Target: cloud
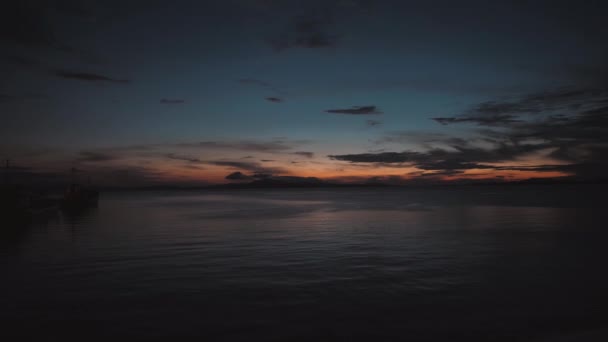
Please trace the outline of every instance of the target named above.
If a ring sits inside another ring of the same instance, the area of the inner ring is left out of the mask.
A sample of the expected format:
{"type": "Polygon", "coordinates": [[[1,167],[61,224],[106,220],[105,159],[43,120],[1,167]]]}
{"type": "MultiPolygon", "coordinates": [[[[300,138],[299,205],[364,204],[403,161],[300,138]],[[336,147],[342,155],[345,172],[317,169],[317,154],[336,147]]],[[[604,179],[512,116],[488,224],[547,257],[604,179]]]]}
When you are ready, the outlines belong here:
{"type": "Polygon", "coordinates": [[[297,152],[293,152],[292,154],[304,157],[309,159],[314,157],[314,153],[313,152],[303,151],[295,151],[297,152]]]}
{"type": "Polygon", "coordinates": [[[445,171],[452,170],[457,170],[480,169],[492,169],[496,167],[481,164],[474,162],[465,161],[457,159],[444,159],[442,160],[431,160],[423,162],[419,162],[415,165],[418,169],[427,170],[441,170],[445,171]]]}
{"type": "Polygon", "coordinates": [[[376,106],[355,106],[350,108],[344,109],[329,109],[324,112],[336,114],[361,115],[373,115],[382,114],[382,112],[378,111],[376,106]]]}
{"type": "Polygon", "coordinates": [[[357,154],[335,155],[329,155],[328,157],[335,160],[352,162],[353,163],[398,163],[411,162],[417,158],[421,154],[417,152],[382,152],[380,153],[365,153],[357,154]]]}
{"type": "Polygon", "coordinates": [[[433,178],[435,179],[445,177],[452,177],[454,176],[463,174],[465,172],[461,169],[441,169],[431,172],[412,173],[415,177],[428,178],[433,178]]]}
{"type": "Polygon", "coordinates": [[[479,103],[464,113],[450,117],[433,118],[439,123],[446,125],[470,123],[488,127],[472,131],[473,135],[468,138],[429,134],[424,140],[407,134],[399,135],[394,134],[382,139],[378,143],[388,142],[393,143],[423,142],[424,151],[413,151],[351,154],[329,156],[336,160],[382,166],[412,166],[424,171],[443,172],[483,169],[503,171],[559,172],[586,179],[604,178],[608,171],[608,81],[605,86],[570,88],[560,88],[523,95],[508,101],[490,101],[479,103]],[[532,155],[539,156],[554,163],[532,166],[519,166],[518,159],[532,155]],[[493,167],[492,163],[501,163],[493,167]]]}
{"type": "Polygon", "coordinates": [[[374,127],[382,124],[382,121],[376,120],[366,120],[366,126],[370,127],[374,127]]]}
{"type": "Polygon", "coordinates": [[[205,141],[194,143],[187,143],[177,144],[177,146],[184,147],[195,147],[215,149],[227,149],[243,151],[274,153],[284,152],[293,148],[293,145],[284,140],[276,139],[277,140],[265,141],[252,141],[246,140],[233,142],[223,141],[205,141]]]}
{"type": "Polygon", "coordinates": [[[258,163],[254,162],[249,162],[229,161],[213,161],[207,163],[220,166],[225,166],[235,168],[246,170],[256,170],[261,167],[258,163]]]}
{"type": "Polygon", "coordinates": [[[444,125],[463,123],[474,123],[481,126],[504,126],[524,121],[531,116],[554,115],[569,115],[584,110],[591,110],[608,102],[608,83],[604,86],[582,87],[564,87],[523,95],[508,101],[488,101],[477,104],[464,113],[449,117],[437,117],[432,119],[444,125]]]}
{"type": "Polygon", "coordinates": [[[83,81],[94,82],[129,83],[130,83],[130,80],[124,79],[117,79],[94,73],[74,71],[56,68],[40,61],[36,59],[19,55],[10,55],[2,57],[2,59],[11,64],[19,67],[51,75],[57,77],[67,79],[71,79],[83,81]]]}
{"type": "Polygon", "coordinates": [[[180,104],[185,103],[185,100],[181,99],[170,99],[164,98],[160,100],[161,105],[162,104],[180,104]]]}
{"type": "Polygon", "coordinates": [[[112,154],[94,151],[82,151],[77,159],[78,161],[85,162],[102,162],[114,160],[119,158],[115,155],[112,155],[112,154]]]}
{"type": "Polygon", "coordinates": [[[185,161],[192,163],[201,163],[201,160],[198,158],[190,156],[185,155],[181,155],[173,153],[168,153],[170,154],[166,154],[166,157],[170,159],[176,160],[185,161]]]}
{"type": "Polygon", "coordinates": [[[278,167],[266,167],[256,162],[230,161],[210,161],[205,163],[207,164],[227,167],[240,170],[253,172],[257,174],[264,174],[273,175],[287,173],[285,169],[278,167]]]}
{"type": "Polygon", "coordinates": [[[552,169],[548,167],[535,169],[531,168],[526,170],[519,169],[506,165],[494,166],[493,163],[506,163],[511,162],[517,166],[516,160],[521,157],[546,150],[548,145],[536,142],[527,143],[523,141],[516,142],[496,141],[490,146],[481,147],[462,139],[446,139],[444,148],[433,148],[423,151],[384,152],[337,155],[329,155],[331,159],[358,164],[367,164],[373,167],[415,167],[421,171],[420,175],[428,173],[422,171],[431,171],[433,175],[453,175],[462,173],[466,170],[478,169],[521,171],[537,171],[541,172],[558,171],[556,168],[552,169]]]}
{"type": "Polygon", "coordinates": [[[101,75],[92,73],[70,71],[66,70],[61,70],[59,69],[54,71],[54,75],[61,78],[92,82],[102,82],[121,83],[125,84],[126,83],[130,83],[130,80],[124,79],[116,79],[101,75]]]}
{"type": "Polygon", "coordinates": [[[413,151],[368,153],[337,155],[329,155],[331,159],[356,163],[365,163],[398,164],[407,163],[427,169],[446,168],[471,168],[472,163],[492,163],[512,160],[518,157],[542,150],[547,148],[548,145],[535,143],[519,143],[497,142],[492,147],[482,147],[472,145],[465,141],[458,143],[454,141],[446,148],[434,148],[423,152],[413,151]]]}
{"type": "Polygon", "coordinates": [[[246,180],[250,180],[254,179],[253,177],[245,174],[239,171],[237,171],[232,173],[231,173],[226,176],[225,179],[230,180],[236,180],[241,181],[246,180]]]}
{"type": "Polygon", "coordinates": [[[279,176],[268,174],[260,173],[256,173],[249,175],[237,171],[229,174],[224,178],[233,181],[249,181],[256,180],[262,184],[273,185],[293,186],[294,185],[315,185],[323,183],[319,178],[313,177],[284,176],[279,176]]]}
{"type": "Polygon", "coordinates": [[[481,126],[499,126],[512,123],[521,122],[515,115],[503,114],[495,114],[493,115],[471,116],[449,117],[441,117],[433,118],[433,120],[443,125],[458,123],[475,123],[481,126]]]}
{"type": "Polygon", "coordinates": [[[266,97],[265,99],[268,101],[272,102],[277,103],[283,102],[283,99],[276,97],[266,97]]]}

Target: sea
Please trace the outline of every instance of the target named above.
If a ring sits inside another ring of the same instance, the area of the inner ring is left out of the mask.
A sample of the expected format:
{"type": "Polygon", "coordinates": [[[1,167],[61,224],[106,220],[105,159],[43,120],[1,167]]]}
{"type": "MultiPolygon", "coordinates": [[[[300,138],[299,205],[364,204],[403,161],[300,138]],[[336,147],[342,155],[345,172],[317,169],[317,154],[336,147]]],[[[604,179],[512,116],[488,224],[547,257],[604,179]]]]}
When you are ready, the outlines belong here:
{"type": "Polygon", "coordinates": [[[606,185],[491,185],[414,188],[379,188],[256,189],[102,192],[98,206],[79,213],[54,212],[20,227],[3,225],[0,235],[0,335],[4,341],[126,340],[140,341],[608,341],[608,206],[606,185]]]}

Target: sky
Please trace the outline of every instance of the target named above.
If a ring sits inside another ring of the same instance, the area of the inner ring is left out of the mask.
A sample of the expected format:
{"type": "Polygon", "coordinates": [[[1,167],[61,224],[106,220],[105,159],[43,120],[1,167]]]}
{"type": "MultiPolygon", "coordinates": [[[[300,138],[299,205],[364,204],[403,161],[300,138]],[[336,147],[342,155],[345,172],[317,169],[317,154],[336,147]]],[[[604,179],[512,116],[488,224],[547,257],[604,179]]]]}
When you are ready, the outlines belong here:
{"type": "Polygon", "coordinates": [[[58,179],[74,168],[103,185],[206,184],[274,179],[297,180],[307,176],[337,182],[381,181],[389,183],[471,181],[505,181],[535,178],[599,179],[608,173],[608,25],[604,23],[608,8],[604,1],[493,1],[247,0],[199,1],[28,0],[3,2],[0,20],[0,157],[10,160],[13,172],[39,179],[58,179]]]}

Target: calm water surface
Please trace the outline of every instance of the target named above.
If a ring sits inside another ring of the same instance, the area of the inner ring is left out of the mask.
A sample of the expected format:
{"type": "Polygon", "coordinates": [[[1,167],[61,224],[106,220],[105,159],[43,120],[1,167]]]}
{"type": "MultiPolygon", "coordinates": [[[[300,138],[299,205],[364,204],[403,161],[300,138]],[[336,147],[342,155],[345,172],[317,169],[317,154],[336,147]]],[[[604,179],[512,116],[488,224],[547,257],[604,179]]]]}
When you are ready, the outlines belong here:
{"type": "Polygon", "coordinates": [[[259,190],[105,193],[98,208],[74,217],[59,213],[22,229],[0,235],[0,318],[3,336],[15,335],[27,340],[39,335],[50,341],[77,337],[83,340],[117,338],[170,340],[170,336],[205,341],[310,341],[314,340],[419,341],[547,341],[559,336],[607,327],[608,284],[605,263],[608,258],[607,209],[604,197],[606,186],[533,186],[504,188],[488,187],[440,189],[357,189],[259,190]]]}

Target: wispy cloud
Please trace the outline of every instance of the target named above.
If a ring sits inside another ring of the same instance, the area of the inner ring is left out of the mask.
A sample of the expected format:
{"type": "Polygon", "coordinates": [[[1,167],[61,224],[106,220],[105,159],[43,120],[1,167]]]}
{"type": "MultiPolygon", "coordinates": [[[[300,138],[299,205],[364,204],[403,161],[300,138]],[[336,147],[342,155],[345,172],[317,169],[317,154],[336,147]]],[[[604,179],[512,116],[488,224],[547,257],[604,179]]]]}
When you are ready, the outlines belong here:
{"type": "Polygon", "coordinates": [[[297,152],[293,152],[292,154],[307,158],[309,158],[309,159],[314,157],[314,153],[313,152],[305,151],[295,151],[297,152]]]}
{"type": "Polygon", "coordinates": [[[411,162],[415,160],[420,156],[420,152],[411,152],[391,152],[369,153],[352,154],[338,155],[329,155],[328,157],[335,160],[346,161],[356,163],[400,163],[411,162]]]}
{"type": "Polygon", "coordinates": [[[287,151],[294,148],[294,144],[286,141],[276,139],[278,140],[264,141],[251,141],[247,140],[237,141],[204,141],[192,143],[185,143],[177,144],[177,146],[186,147],[200,147],[214,149],[227,149],[243,151],[275,153],[287,151]]]}
{"type": "Polygon", "coordinates": [[[185,103],[185,100],[181,99],[170,99],[164,98],[160,100],[161,105],[162,104],[180,104],[185,103]]]}
{"type": "Polygon", "coordinates": [[[503,126],[521,122],[531,116],[538,116],[551,114],[571,115],[579,111],[592,109],[607,103],[608,97],[608,89],[606,84],[602,86],[586,87],[571,88],[573,87],[553,89],[525,95],[505,101],[490,101],[479,103],[464,113],[452,116],[432,118],[442,124],[473,123],[482,126],[503,126]]]}
{"type": "Polygon", "coordinates": [[[423,149],[419,151],[364,153],[329,155],[331,159],[376,167],[414,167],[420,170],[421,175],[459,175],[468,170],[513,171],[530,171],[568,174],[583,178],[603,178],[608,172],[608,82],[604,85],[574,89],[562,88],[523,95],[509,101],[490,101],[477,104],[465,113],[449,117],[433,118],[443,125],[471,123],[488,128],[474,130],[468,138],[450,136],[449,134],[393,134],[379,141],[392,143],[423,142],[423,149]],[[519,160],[532,155],[545,159],[545,164],[521,166],[519,160]]]}
{"type": "Polygon", "coordinates": [[[481,126],[499,126],[512,123],[521,122],[521,120],[516,118],[517,116],[509,114],[494,114],[490,115],[465,116],[451,117],[437,117],[432,119],[443,125],[453,124],[458,123],[473,123],[477,124],[481,126]]]}
{"type": "Polygon", "coordinates": [[[265,99],[268,101],[276,103],[280,103],[283,102],[283,99],[276,97],[266,97],[265,99]]]}
{"type": "Polygon", "coordinates": [[[354,106],[354,107],[342,109],[330,109],[325,111],[328,113],[336,114],[359,115],[374,115],[381,114],[383,113],[379,111],[376,106],[354,106]]]}
{"type": "Polygon", "coordinates": [[[176,154],[174,153],[169,153],[165,156],[169,159],[184,161],[192,163],[201,163],[201,160],[198,158],[192,156],[176,154]]]}
{"type": "Polygon", "coordinates": [[[9,55],[1,57],[3,60],[11,64],[19,67],[37,71],[42,73],[49,74],[55,77],[66,79],[76,80],[90,82],[103,82],[123,84],[130,83],[131,81],[127,79],[119,79],[110,77],[96,73],[76,71],[53,67],[35,58],[18,55],[9,55]]]}
{"type": "Polygon", "coordinates": [[[256,174],[260,174],[275,175],[287,173],[287,170],[279,167],[266,167],[257,162],[230,161],[219,160],[221,161],[212,161],[204,162],[207,164],[226,167],[242,171],[248,171],[252,172],[256,174]]]}
{"type": "Polygon", "coordinates": [[[100,82],[121,83],[123,84],[130,83],[130,80],[124,79],[117,79],[94,73],[80,72],[65,70],[58,69],[54,71],[54,75],[61,78],[77,80],[91,82],[100,82]]]}

